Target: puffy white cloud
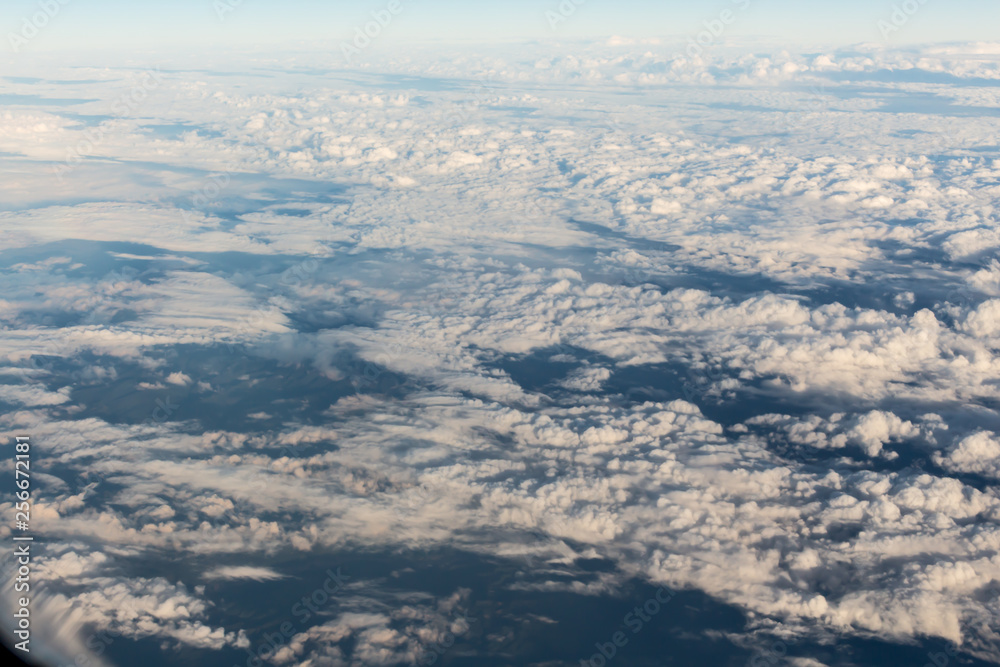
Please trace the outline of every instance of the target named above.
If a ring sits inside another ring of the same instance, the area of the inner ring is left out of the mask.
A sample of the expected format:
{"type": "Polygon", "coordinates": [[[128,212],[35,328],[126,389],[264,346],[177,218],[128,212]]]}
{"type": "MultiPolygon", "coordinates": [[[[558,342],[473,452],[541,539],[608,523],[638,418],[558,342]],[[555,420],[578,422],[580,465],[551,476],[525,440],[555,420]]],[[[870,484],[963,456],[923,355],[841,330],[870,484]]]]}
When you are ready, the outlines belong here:
{"type": "Polygon", "coordinates": [[[167,376],[166,381],[171,384],[185,386],[192,382],[191,378],[187,375],[183,373],[179,372],[174,372],[167,376]]]}
{"type": "Polygon", "coordinates": [[[968,436],[954,444],[947,452],[936,454],[935,462],[946,469],[964,473],[972,473],[1000,479],[1000,442],[994,433],[982,431],[968,436]]]}
{"type": "Polygon", "coordinates": [[[586,367],[571,374],[572,375],[562,382],[563,386],[569,389],[578,391],[591,392],[599,391],[602,387],[603,383],[611,377],[611,371],[606,368],[597,367],[595,368],[586,367]]]}
{"type": "Polygon", "coordinates": [[[895,440],[913,437],[919,434],[919,429],[910,422],[902,420],[894,414],[881,411],[873,411],[860,418],[857,423],[849,433],[849,436],[859,442],[869,456],[876,456],[881,452],[883,445],[891,440],[895,440]]]}
{"type": "Polygon", "coordinates": [[[979,306],[966,317],[963,328],[975,337],[990,340],[995,346],[997,340],[1000,336],[1000,299],[990,299],[979,306]]]}
{"type": "Polygon", "coordinates": [[[755,417],[747,421],[748,425],[761,426],[771,430],[772,434],[781,431],[791,443],[822,449],[840,449],[850,445],[857,445],[869,457],[883,456],[894,459],[895,454],[885,449],[886,445],[907,440],[918,440],[922,445],[930,447],[937,445],[937,431],[948,429],[938,415],[930,414],[922,415],[917,425],[890,412],[875,410],[848,418],[842,413],[837,413],[826,419],[814,414],[807,418],[797,419],[787,415],[768,414],[755,417]]]}

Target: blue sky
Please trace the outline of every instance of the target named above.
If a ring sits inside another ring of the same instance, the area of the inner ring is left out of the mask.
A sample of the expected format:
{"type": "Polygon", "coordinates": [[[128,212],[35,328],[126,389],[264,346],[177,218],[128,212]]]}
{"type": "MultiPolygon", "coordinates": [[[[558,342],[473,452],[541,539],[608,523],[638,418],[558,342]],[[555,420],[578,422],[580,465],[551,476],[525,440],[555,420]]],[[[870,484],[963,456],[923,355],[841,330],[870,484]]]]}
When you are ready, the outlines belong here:
{"type": "MultiPolygon", "coordinates": [[[[620,35],[632,37],[675,36],[685,39],[703,29],[703,22],[716,20],[724,9],[733,9],[734,20],[726,29],[726,37],[773,37],[796,44],[838,44],[885,41],[876,22],[892,18],[894,5],[902,6],[902,0],[841,0],[837,2],[814,2],[790,0],[717,0],[710,2],[683,2],[675,0],[587,0],[553,30],[546,18],[546,11],[557,12],[561,0],[512,0],[485,2],[462,0],[401,0],[404,8],[384,33],[385,42],[419,40],[471,41],[525,39],[572,39],[620,35]]],[[[174,0],[170,2],[136,2],[132,0],[63,0],[59,11],[30,43],[31,50],[121,47],[132,48],[198,44],[217,45],[329,40],[335,44],[350,37],[356,27],[371,19],[370,12],[385,8],[390,0],[357,0],[350,2],[323,0],[174,0]],[[216,7],[220,2],[235,5],[220,21],[216,7]]],[[[909,0],[917,10],[890,35],[890,44],[936,41],[997,40],[1000,17],[1000,1],[982,0],[909,0]]],[[[5,37],[20,30],[25,19],[39,12],[39,5],[61,0],[6,0],[0,10],[0,29],[5,37]]],[[[4,48],[10,51],[9,39],[3,39],[4,48]]]]}

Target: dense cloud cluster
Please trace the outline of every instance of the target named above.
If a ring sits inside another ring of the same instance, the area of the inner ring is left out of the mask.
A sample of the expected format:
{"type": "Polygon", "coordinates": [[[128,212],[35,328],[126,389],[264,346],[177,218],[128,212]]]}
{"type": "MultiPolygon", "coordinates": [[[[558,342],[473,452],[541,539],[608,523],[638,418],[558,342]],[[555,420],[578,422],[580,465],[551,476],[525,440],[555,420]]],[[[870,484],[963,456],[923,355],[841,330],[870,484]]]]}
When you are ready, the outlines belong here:
{"type": "MultiPolygon", "coordinates": [[[[998,68],[996,44],[920,51],[670,55],[666,46],[617,41],[573,55],[424,55],[351,71],[331,70],[317,54],[226,70],[158,69],[152,80],[127,69],[53,71],[13,84],[27,100],[0,112],[0,162],[30,177],[0,184],[0,245],[6,285],[0,300],[0,425],[33,436],[39,483],[33,521],[51,546],[38,565],[48,617],[63,621],[47,642],[64,656],[92,655],[94,632],[209,650],[246,649],[256,641],[238,619],[217,622],[216,585],[265,585],[293,578],[276,560],[347,550],[458,548],[469,553],[535,564],[535,574],[510,589],[608,595],[632,578],[703,593],[795,634],[946,640],[985,660],[999,660],[1000,480],[1000,238],[996,231],[1000,162],[995,139],[998,68]],[[197,563],[172,578],[137,572],[150,555],[197,563]],[[590,579],[566,577],[577,562],[599,559],[613,566],[590,579]],[[133,113],[108,115],[139,81],[145,94],[133,113]],[[32,105],[32,95],[63,102],[32,105]]],[[[278,665],[410,664],[466,632],[473,593],[375,595],[376,582],[359,580],[340,595],[337,608],[296,629],[270,659],[278,665]]]]}

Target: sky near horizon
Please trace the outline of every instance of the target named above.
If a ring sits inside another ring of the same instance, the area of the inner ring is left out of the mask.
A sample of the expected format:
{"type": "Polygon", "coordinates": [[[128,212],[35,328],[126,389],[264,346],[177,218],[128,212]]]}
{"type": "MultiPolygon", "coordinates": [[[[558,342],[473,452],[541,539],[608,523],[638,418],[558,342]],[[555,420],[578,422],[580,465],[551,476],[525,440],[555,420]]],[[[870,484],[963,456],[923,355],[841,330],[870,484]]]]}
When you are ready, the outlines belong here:
{"type": "MultiPolygon", "coordinates": [[[[712,2],[575,0],[557,0],[514,0],[474,3],[457,0],[400,0],[402,9],[378,36],[381,43],[421,41],[462,42],[589,39],[618,35],[631,38],[666,37],[686,39],[711,26],[727,9],[732,13],[720,39],[766,38],[798,45],[823,44],[884,43],[888,46],[932,42],[996,40],[1000,16],[1000,2],[985,0],[932,0],[811,2],[791,0],[716,0],[712,2]]],[[[155,3],[119,0],[9,0],[0,7],[0,32],[5,53],[14,52],[11,35],[23,34],[26,21],[42,24],[37,34],[20,51],[199,47],[329,41],[333,46],[350,39],[376,12],[387,9],[390,0],[364,0],[353,2],[234,0],[179,0],[155,3]],[[47,3],[51,17],[39,16],[47,3]]]]}

